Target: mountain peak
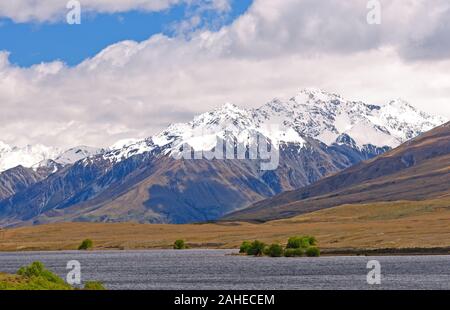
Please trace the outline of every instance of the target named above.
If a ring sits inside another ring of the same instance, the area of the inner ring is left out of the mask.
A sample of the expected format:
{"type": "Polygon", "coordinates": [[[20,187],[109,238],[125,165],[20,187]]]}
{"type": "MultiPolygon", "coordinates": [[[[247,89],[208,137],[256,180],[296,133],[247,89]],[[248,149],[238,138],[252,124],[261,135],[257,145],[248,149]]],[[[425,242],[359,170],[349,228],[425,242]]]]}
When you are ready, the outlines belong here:
{"type": "Polygon", "coordinates": [[[100,154],[105,150],[101,149],[87,146],[77,146],[79,147],[72,148],[62,153],[54,159],[55,162],[62,165],[67,165],[72,164],[87,157],[100,154]]]}
{"type": "Polygon", "coordinates": [[[313,103],[317,103],[317,101],[327,102],[328,101],[339,99],[339,100],[343,100],[342,96],[338,94],[328,92],[324,90],[317,88],[305,88],[301,90],[295,98],[304,97],[306,97],[306,102],[313,103]]]}
{"type": "Polygon", "coordinates": [[[386,105],[390,106],[403,110],[408,110],[417,111],[417,109],[408,102],[405,100],[401,98],[397,98],[397,99],[391,101],[386,105]]]}
{"type": "Polygon", "coordinates": [[[130,138],[128,139],[122,139],[116,142],[112,145],[108,147],[108,150],[115,150],[123,148],[123,147],[133,145],[143,140],[144,139],[140,139],[130,138]]]}
{"type": "Polygon", "coordinates": [[[230,103],[227,103],[222,106],[218,108],[211,112],[204,113],[196,117],[195,117],[193,121],[189,123],[190,127],[195,128],[202,128],[206,129],[219,128],[226,126],[232,125],[243,128],[250,125],[253,122],[251,118],[251,113],[247,110],[230,103]]]}
{"type": "Polygon", "coordinates": [[[226,102],[223,106],[218,109],[220,111],[242,111],[242,109],[236,105],[232,103],[226,102]]]}
{"type": "Polygon", "coordinates": [[[11,146],[1,141],[0,142],[0,151],[2,152],[9,151],[11,150],[11,146]]]}

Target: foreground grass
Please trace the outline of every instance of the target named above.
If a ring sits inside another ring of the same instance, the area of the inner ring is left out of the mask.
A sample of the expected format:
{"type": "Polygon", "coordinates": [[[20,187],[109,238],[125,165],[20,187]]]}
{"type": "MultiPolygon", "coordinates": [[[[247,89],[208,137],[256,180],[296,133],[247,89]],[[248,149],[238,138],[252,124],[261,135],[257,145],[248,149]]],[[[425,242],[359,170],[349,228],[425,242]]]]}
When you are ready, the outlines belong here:
{"type": "MultiPolygon", "coordinates": [[[[25,266],[19,269],[15,275],[0,273],[0,290],[74,290],[75,288],[68,284],[57,275],[45,268],[43,264],[39,262],[35,262],[27,266],[25,266]]],[[[94,282],[86,282],[84,289],[87,290],[103,290],[105,289],[101,283],[92,281],[94,282]]]]}
{"type": "Polygon", "coordinates": [[[72,287],[65,283],[58,283],[52,282],[44,278],[40,277],[36,277],[28,278],[23,276],[17,275],[4,274],[0,273],[0,290],[73,290],[72,287]]]}
{"type": "Polygon", "coordinates": [[[320,242],[320,247],[324,250],[365,249],[433,248],[443,248],[450,247],[450,198],[437,200],[417,202],[399,201],[401,202],[350,205],[324,210],[289,219],[274,221],[261,224],[243,223],[229,223],[177,225],[158,225],[125,223],[115,224],[65,223],[10,229],[0,235],[0,251],[41,250],[73,250],[79,247],[80,241],[88,237],[95,241],[94,250],[172,248],[174,240],[181,239],[188,240],[190,248],[238,248],[243,240],[259,240],[267,244],[282,243],[291,236],[300,235],[314,235],[320,242]]]}

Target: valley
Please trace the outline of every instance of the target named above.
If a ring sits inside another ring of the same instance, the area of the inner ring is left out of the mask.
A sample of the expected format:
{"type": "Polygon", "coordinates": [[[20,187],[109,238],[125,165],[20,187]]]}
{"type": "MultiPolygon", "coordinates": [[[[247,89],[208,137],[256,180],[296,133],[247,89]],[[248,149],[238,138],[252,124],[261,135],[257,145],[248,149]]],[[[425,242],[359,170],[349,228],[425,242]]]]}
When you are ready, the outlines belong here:
{"type": "Polygon", "coordinates": [[[334,94],[304,91],[287,102],[273,101],[252,112],[228,104],[212,112],[200,115],[188,124],[175,124],[156,136],[91,155],[95,150],[68,152],[56,162],[48,160],[37,167],[16,167],[0,173],[0,251],[75,250],[83,239],[94,240],[94,250],[135,250],[171,248],[175,240],[185,240],[191,248],[236,249],[244,241],[260,240],[268,244],[284,242],[293,235],[315,235],[324,254],[424,254],[449,254],[450,243],[450,123],[438,126],[431,125],[441,121],[416,110],[405,102],[393,102],[383,107],[347,101],[334,94]],[[264,123],[276,118],[281,126],[278,131],[263,133],[281,155],[276,170],[261,171],[258,160],[177,159],[177,155],[186,144],[197,152],[210,151],[210,142],[219,138],[230,144],[241,143],[250,147],[253,134],[262,134],[264,123]],[[339,129],[345,121],[352,125],[345,130],[339,129]],[[86,157],[71,163],[76,156],[86,157]]]}
{"type": "Polygon", "coordinates": [[[440,199],[414,202],[406,201],[366,204],[345,205],[287,219],[272,221],[260,224],[239,222],[232,222],[178,225],[122,223],[111,224],[105,223],[64,223],[7,229],[0,233],[0,251],[72,250],[76,249],[81,241],[86,238],[94,240],[95,250],[137,250],[171,248],[175,239],[184,239],[193,248],[228,249],[237,249],[243,240],[259,239],[267,243],[284,242],[289,236],[307,234],[316,236],[324,253],[347,254],[365,253],[364,250],[379,250],[379,253],[396,253],[392,250],[405,249],[404,253],[450,253],[450,197],[440,199]]]}

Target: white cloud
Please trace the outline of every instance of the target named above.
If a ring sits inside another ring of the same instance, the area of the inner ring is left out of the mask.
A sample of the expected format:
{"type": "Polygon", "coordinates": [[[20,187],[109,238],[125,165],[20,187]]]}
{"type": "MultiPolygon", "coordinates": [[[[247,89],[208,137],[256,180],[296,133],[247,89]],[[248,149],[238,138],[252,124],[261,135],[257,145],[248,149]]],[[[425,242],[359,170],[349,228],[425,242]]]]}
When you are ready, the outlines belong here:
{"type": "MultiPolygon", "coordinates": [[[[126,12],[132,10],[138,10],[151,12],[164,10],[181,3],[206,6],[211,10],[224,11],[229,10],[229,0],[77,0],[81,3],[82,12],[107,13],[113,13],[126,12]]],[[[4,0],[0,2],[0,17],[6,17],[10,18],[16,22],[44,22],[48,21],[52,22],[65,20],[68,10],[66,6],[69,0],[4,0]]]]}
{"type": "MultiPolygon", "coordinates": [[[[277,1],[257,0],[248,12],[232,24],[217,31],[198,30],[187,39],[183,36],[173,38],[157,35],[141,43],[131,41],[121,42],[107,48],[92,59],[88,59],[76,67],[70,68],[59,62],[43,64],[28,68],[18,68],[7,62],[7,53],[0,53],[0,99],[2,110],[0,117],[0,139],[13,144],[40,143],[62,146],[85,144],[104,146],[123,138],[145,136],[152,134],[173,122],[189,120],[193,114],[205,111],[229,101],[245,107],[258,106],[276,96],[292,96],[302,87],[317,87],[340,93],[347,97],[381,104],[400,96],[422,109],[450,117],[450,57],[443,44],[440,53],[430,56],[426,44],[406,53],[411,43],[437,36],[445,20],[437,21],[448,8],[448,2],[435,0],[433,10],[422,11],[425,1],[414,1],[415,5],[402,7],[401,0],[383,1],[383,24],[376,29],[364,23],[366,10],[360,1],[326,1],[290,0],[277,1]],[[433,17],[432,24],[427,23],[429,16],[433,17]]],[[[437,47],[430,45],[434,52],[437,47]]]]}

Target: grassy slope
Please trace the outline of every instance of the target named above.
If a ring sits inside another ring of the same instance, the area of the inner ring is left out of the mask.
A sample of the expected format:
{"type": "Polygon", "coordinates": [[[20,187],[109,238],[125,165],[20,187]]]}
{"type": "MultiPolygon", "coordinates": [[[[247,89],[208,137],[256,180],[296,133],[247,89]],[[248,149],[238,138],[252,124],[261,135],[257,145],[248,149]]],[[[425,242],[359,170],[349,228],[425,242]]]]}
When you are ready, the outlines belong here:
{"type": "Polygon", "coordinates": [[[94,239],[95,249],[133,249],[170,248],[176,239],[184,239],[193,247],[224,248],[237,248],[242,241],[259,239],[265,242],[284,242],[289,236],[301,234],[310,234],[318,237],[321,248],[330,249],[361,248],[397,248],[450,247],[450,197],[430,201],[412,202],[403,201],[397,202],[354,205],[347,205],[319,211],[289,219],[268,222],[263,224],[233,223],[174,225],[147,225],[129,223],[113,224],[65,223],[18,228],[0,232],[0,251],[29,250],[61,250],[76,249],[84,238],[94,239]]]}

